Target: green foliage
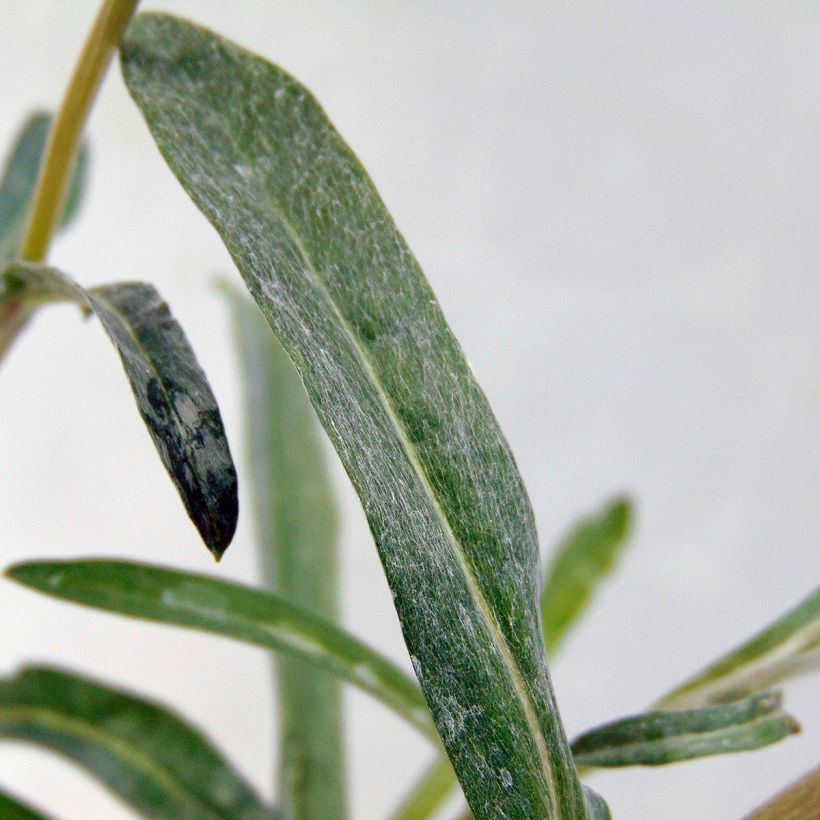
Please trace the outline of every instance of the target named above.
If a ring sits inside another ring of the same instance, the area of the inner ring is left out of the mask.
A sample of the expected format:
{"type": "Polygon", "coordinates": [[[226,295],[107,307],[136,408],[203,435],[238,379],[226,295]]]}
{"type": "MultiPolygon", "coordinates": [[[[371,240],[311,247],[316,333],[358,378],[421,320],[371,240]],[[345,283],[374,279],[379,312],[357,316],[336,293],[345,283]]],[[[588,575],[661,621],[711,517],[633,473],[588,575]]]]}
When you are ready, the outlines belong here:
{"type": "Polygon", "coordinates": [[[581,614],[597,587],[613,568],[620,551],[626,542],[632,517],[632,508],[628,499],[616,499],[597,515],[581,521],[560,546],[545,572],[541,598],[541,610],[545,644],[548,656],[552,658],[569,630],[581,614]]]}
{"type": "MultiPolygon", "coordinates": [[[[0,186],[0,271],[17,256],[24,232],[51,123],[50,114],[34,113],[26,120],[11,150],[0,186]]],[[[32,309],[24,305],[10,292],[5,282],[0,281],[0,363],[11,345],[28,323],[32,309]]],[[[59,227],[67,226],[72,220],[83,197],[88,163],[88,149],[82,145],[68,186],[59,227]]]]}
{"type": "MultiPolygon", "coordinates": [[[[422,273],[363,168],[308,90],[281,69],[205,30],[169,16],[144,15],[132,25],[120,51],[126,83],[167,163],[224,241],[262,314],[245,298],[231,295],[243,375],[248,451],[264,590],[148,565],[115,561],[27,562],[8,570],[10,578],[54,597],[121,614],[231,637],[277,652],[276,689],[282,727],[277,810],[267,806],[199,732],[159,705],[61,670],[32,667],[0,682],[0,736],[42,745],[79,763],[142,814],[154,818],[341,820],[345,815],[345,774],[339,682],[347,681],[380,700],[430,739],[437,753],[432,765],[394,815],[394,820],[423,820],[438,810],[458,779],[476,818],[610,818],[604,799],[578,781],[576,768],[660,764],[766,746],[797,730],[770,686],[820,662],[820,589],[746,643],[666,695],[652,711],[598,726],[568,745],[545,667],[615,565],[631,526],[632,502],[620,498],[578,525],[557,550],[545,573],[538,612],[538,546],[529,502],[509,448],[422,273]],[[395,603],[419,686],[407,674],[337,626],[336,517],[314,410],[361,498],[395,603]]],[[[236,477],[216,401],[185,337],[152,285],[122,282],[86,290],[55,268],[18,259],[44,257],[60,204],[66,225],[82,197],[87,151],[77,151],[81,128],[107,61],[136,0],[106,0],[73,79],[57,124],[53,145],[42,168],[50,119],[41,113],[29,119],[12,151],[0,188],[0,358],[41,305],[70,301],[97,315],[120,356],[140,411],[190,515],[217,560],[231,540],[238,519],[236,477]]],[[[810,805],[817,793],[816,771],[759,814],[761,818],[810,805]]],[[[40,817],[12,797],[0,793],[0,817],[40,817]]]]}
{"type": "MultiPolygon", "coordinates": [[[[336,510],[328,472],[324,462],[320,430],[298,375],[252,300],[228,288],[241,367],[244,377],[244,405],[247,415],[247,451],[257,526],[258,550],[264,585],[287,601],[330,621],[337,619],[336,510]]],[[[312,662],[283,655],[276,659],[277,703],[281,731],[279,793],[282,810],[295,820],[318,818],[336,820],[345,816],[345,780],[341,692],[337,679],[317,671],[312,662]]]]}
{"type": "MultiPolygon", "coordinates": [[[[30,115],[24,124],[11,151],[0,187],[0,266],[9,262],[17,255],[22,238],[51,123],[51,115],[39,112],[30,115]]],[[[88,162],[88,150],[85,145],[79,155],[69,186],[61,220],[61,227],[68,226],[75,216],[84,193],[88,162]]]]}
{"type": "Polygon", "coordinates": [[[432,714],[476,816],[575,817],[583,813],[583,799],[548,679],[538,621],[534,570],[539,552],[530,505],[508,447],[422,273],[365,172],[308,91],[282,70],[196,26],[168,16],[140,15],[130,27],[121,51],[124,78],[168,164],[194,201],[219,232],[257,302],[299,371],[311,400],[361,498],[390,585],[408,649],[432,714]]]}
{"type": "Polygon", "coordinates": [[[0,816],[6,820],[47,820],[44,815],[9,794],[4,792],[0,792],[0,816]]]}
{"type": "Polygon", "coordinates": [[[216,399],[183,331],[154,287],[143,283],[119,283],[85,289],[55,268],[23,262],[11,264],[2,275],[8,292],[27,305],[39,305],[51,301],[72,301],[95,313],[119,354],[139,409],[163,463],[176,486],[190,516],[208,547],[218,560],[230,542],[236,527],[238,508],[236,475],[216,399]]]}
{"type": "Polygon", "coordinates": [[[785,679],[820,667],[820,586],[805,599],[739,647],[716,661],[663,697],[657,704],[662,708],[677,708],[735,700],[767,688],[785,679]]]}
{"type": "Polygon", "coordinates": [[[737,702],[685,710],[657,711],[621,719],[596,728],[583,734],[571,745],[578,766],[604,766],[661,765],[704,756],[750,750],[774,743],[798,731],[799,727],[793,719],[781,711],[782,699],[779,692],[766,692],[737,702]]]}
{"type": "Polygon", "coordinates": [[[318,668],[346,680],[378,698],[424,733],[435,738],[422,695],[413,680],[391,663],[342,630],[270,593],[209,577],[128,562],[87,560],[71,562],[34,562],[16,565],[7,571],[8,577],[51,596],[126,615],[212,632],[297,656],[318,668]]]}
{"type": "Polygon", "coordinates": [[[21,740],[54,750],[80,764],[141,813],[158,820],[195,820],[261,820],[274,816],[251,789],[198,732],[161,707],[85,678],[58,669],[31,667],[8,679],[0,680],[0,737],[21,740]]]}

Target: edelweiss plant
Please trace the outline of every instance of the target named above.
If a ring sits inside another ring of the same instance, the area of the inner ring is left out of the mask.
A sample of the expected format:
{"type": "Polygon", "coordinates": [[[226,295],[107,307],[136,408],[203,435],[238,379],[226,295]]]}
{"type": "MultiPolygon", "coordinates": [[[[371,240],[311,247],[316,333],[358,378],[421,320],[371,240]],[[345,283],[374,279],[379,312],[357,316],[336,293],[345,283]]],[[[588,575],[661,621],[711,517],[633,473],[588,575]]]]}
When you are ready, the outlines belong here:
{"type": "MultiPolygon", "coordinates": [[[[81,145],[83,127],[108,61],[118,48],[122,75],[165,161],[224,242],[256,306],[231,285],[225,288],[235,321],[244,385],[262,577],[259,589],[126,560],[29,562],[8,569],[8,578],[49,595],[108,611],[231,637],[279,652],[275,671],[282,730],[277,806],[268,806],[202,734],[162,706],[67,670],[30,666],[0,683],[0,736],[43,745],[76,761],[144,816],[155,818],[344,818],[345,774],[339,683],[347,682],[381,700],[431,741],[438,758],[413,791],[398,800],[394,818],[431,818],[459,786],[475,818],[608,818],[605,799],[582,782],[598,767],[666,764],[701,756],[749,750],[780,741],[798,729],[772,686],[816,663],[820,644],[820,590],[757,635],[662,697],[643,714],[619,718],[567,741],[546,667],[627,540],[631,501],[621,497],[579,524],[557,548],[542,577],[532,511],[512,454],[424,276],[363,168],[308,90],[277,66],[187,21],[156,13],[132,18],[136,0],[105,0],[56,119],[37,113],[25,125],[8,161],[0,195],[0,356],[8,352],[33,315],[48,303],[69,302],[96,316],[117,351],[154,444],[207,548],[219,559],[232,538],[237,518],[237,478],[215,398],[184,334],[153,285],[131,281],[87,289],[46,261],[51,238],[71,218],[82,195],[86,161],[81,145]],[[334,507],[313,412],[335,447],[364,507],[399,617],[416,680],[334,623],[337,609],[334,507]]],[[[803,817],[818,800],[817,771],[782,798],[803,817]]],[[[4,817],[37,817],[38,813],[6,794],[0,803],[4,817]]],[[[787,816],[780,802],[755,816],[787,816]]]]}

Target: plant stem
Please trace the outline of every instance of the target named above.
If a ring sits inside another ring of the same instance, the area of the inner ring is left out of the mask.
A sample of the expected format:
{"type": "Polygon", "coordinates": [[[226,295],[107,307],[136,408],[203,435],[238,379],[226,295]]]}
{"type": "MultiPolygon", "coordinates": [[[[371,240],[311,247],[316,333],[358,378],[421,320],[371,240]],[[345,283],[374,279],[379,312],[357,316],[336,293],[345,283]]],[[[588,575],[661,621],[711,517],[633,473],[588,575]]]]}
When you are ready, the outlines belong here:
{"type": "Polygon", "coordinates": [[[31,313],[22,302],[15,298],[0,299],[0,361],[4,355],[22,329],[27,323],[31,313]]]}
{"type": "Polygon", "coordinates": [[[139,0],[105,0],[90,32],[72,76],[50,134],[43,163],[37,185],[26,231],[19,256],[30,261],[42,261],[46,258],[52,237],[58,223],[71,172],[79,147],[84,126],[105,72],[139,0]]]}
{"type": "Polygon", "coordinates": [[[789,787],[779,793],[770,801],[747,816],[744,820],[807,820],[817,816],[816,812],[820,803],[820,765],[789,787]]]}

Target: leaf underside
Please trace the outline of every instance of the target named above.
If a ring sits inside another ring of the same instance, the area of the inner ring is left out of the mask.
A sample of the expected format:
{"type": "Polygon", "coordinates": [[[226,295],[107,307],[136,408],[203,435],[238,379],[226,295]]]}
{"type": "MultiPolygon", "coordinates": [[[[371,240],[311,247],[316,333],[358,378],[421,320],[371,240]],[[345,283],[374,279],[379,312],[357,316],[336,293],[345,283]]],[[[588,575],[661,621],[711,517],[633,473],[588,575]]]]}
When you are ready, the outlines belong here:
{"type": "Polygon", "coordinates": [[[508,447],[429,286],[365,172],[310,93],[282,70],[200,28],[168,16],[140,15],[130,27],[121,51],[124,78],[162,153],[192,199],[218,230],[251,292],[301,375],[311,400],[361,498],[391,588],[411,658],[437,726],[476,817],[583,817],[584,803],[547,675],[536,603],[537,544],[530,505],[508,447]]]}
{"type": "Polygon", "coordinates": [[[781,710],[782,700],[779,693],[768,692],[758,694],[737,702],[685,710],[657,711],[618,720],[596,728],[582,735],[573,742],[572,748],[578,766],[603,766],[662,765],[704,756],[752,750],[771,744],[799,731],[798,724],[781,710]]]}
{"type": "Polygon", "coordinates": [[[119,353],[141,414],[162,460],[178,491],[191,518],[210,551],[219,559],[232,540],[238,517],[237,479],[218,405],[206,378],[183,331],[154,287],[141,283],[123,283],[94,288],[87,292],[93,308],[119,353]]]}
{"type": "Polygon", "coordinates": [[[26,667],[13,677],[0,680],[0,737],[42,745],[77,762],[142,814],[160,820],[216,820],[273,818],[274,814],[198,732],[160,706],[80,676],[55,668],[26,667]]]}
{"type": "MultiPolygon", "coordinates": [[[[333,623],[337,618],[336,509],[322,446],[322,433],[296,371],[253,301],[238,290],[226,288],[232,312],[243,382],[246,423],[246,456],[249,461],[259,557],[264,586],[284,599],[333,623]]],[[[274,660],[280,741],[278,791],[282,811],[293,820],[342,820],[345,815],[345,777],[340,682],[299,658],[281,655],[274,660]]]]}
{"type": "Polygon", "coordinates": [[[183,331],[154,287],[144,283],[118,283],[85,289],[55,268],[27,263],[15,263],[7,268],[3,276],[24,301],[34,304],[52,300],[70,300],[94,311],[119,355],[140,412],[162,461],[177,489],[189,515],[210,551],[219,559],[232,539],[238,518],[237,477],[216,399],[183,331]]]}

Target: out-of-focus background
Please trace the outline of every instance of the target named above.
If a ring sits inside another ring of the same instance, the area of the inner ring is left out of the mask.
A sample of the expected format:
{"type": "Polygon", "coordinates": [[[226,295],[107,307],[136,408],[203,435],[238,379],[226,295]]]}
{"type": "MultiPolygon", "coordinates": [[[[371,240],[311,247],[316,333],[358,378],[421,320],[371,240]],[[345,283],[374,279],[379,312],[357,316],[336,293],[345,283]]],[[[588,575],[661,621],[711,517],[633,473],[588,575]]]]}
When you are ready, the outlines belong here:
{"type": "MultiPolygon", "coordinates": [[[[554,684],[569,733],[642,708],[685,676],[756,630],[810,591],[820,574],[820,48],[820,7],[808,2],[465,2],[461,0],[362,2],[147,0],[143,6],[187,15],[282,64],[309,86],[366,165],[426,272],[508,435],[532,497],[545,551],[576,518],[623,490],[638,502],[637,532],[620,569],[553,667],[554,684]]],[[[31,557],[111,556],[141,559],[253,582],[252,525],[245,509],[236,540],[217,570],[202,546],[144,432],[116,356],[99,328],[67,306],[44,310],[0,370],[0,538],[3,564],[31,557]]],[[[141,277],[157,284],[189,334],[220,401],[244,479],[238,380],[224,304],[211,285],[215,274],[233,272],[225,251],[164,166],[115,68],[107,80],[90,125],[93,159],[90,196],[75,227],[54,246],[52,260],[86,283],[141,277]]],[[[272,791],[273,717],[265,653],[215,638],[126,620],[57,603],[0,580],[0,673],[27,661],[59,662],[171,703],[210,734],[266,794],[272,791]]],[[[788,685],[787,706],[805,723],[803,735],[762,751],[657,769],[599,772],[592,781],[619,818],[737,818],[814,764],[820,738],[817,679],[788,685]]],[[[7,145],[31,107],[56,107],[97,3],[5,0],[0,7],[0,143],[7,145]]],[[[351,818],[381,819],[432,754],[426,744],[384,708],[348,690],[348,740],[352,771],[351,818]]],[[[343,511],[343,613],[346,626],[409,669],[389,594],[358,503],[333,455],[343,511]]],[[[36,749],[0,744],[0,781],[62,818],[126,818],[130,813],[74,767],[36,749]]]]}

